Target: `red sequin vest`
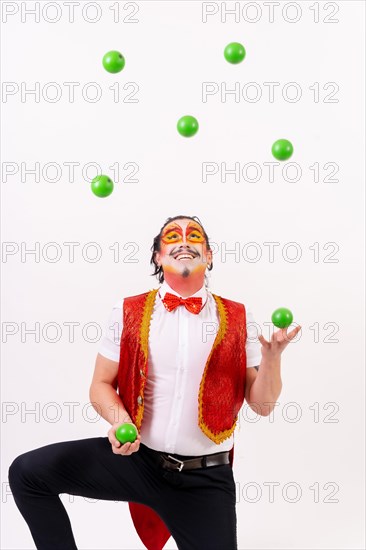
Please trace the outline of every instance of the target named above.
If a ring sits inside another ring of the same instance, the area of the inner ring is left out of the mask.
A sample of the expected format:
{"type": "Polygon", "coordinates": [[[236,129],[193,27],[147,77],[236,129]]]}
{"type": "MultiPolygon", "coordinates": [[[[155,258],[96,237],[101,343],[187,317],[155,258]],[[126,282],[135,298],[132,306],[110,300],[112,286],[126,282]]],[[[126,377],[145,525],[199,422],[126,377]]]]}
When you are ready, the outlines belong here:
{"type": "MultiPolygon", "coordinates": [[[[198,398],[198,424],[203,433],[210,439],[218,444],[231,436],[235,429],[238,413],[244,401],[245,393],[246,363],[246,314],[244,305],[212,294],[217,306],[220,320],[218,330],[201,379],[198,398]]],[[[150,322],[158,288],[145,293],[125,298],[123,310],[123,329],[121,338],[118,377],[118,392],[126,409],[139,431],[143,420],[144,404],[144,390],[148,373],[148,343],[150,322]]],[[[130,501],[129,506],[132,519],[138,534],[148,550],[161,550],[171,535],[169,531],[159,516],[150,507],[130,501]]],[[[230,464],[233,464],[233,447],[230,452],[230,464]]]]}

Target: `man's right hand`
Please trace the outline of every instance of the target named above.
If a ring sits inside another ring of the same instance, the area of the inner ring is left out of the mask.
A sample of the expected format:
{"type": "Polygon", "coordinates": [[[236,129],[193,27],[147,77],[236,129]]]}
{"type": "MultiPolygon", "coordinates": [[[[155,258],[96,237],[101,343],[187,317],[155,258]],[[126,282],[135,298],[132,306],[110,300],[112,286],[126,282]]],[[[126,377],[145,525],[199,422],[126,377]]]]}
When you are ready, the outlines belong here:
{"type": "MultiPolygon", "coordinates": [[[[121,422],[112,425],[108,432],[108,439],[111,444],[113,453],[121,455],[126,456],[138,451],[139,449],[141,438],[139,432],[136,439],[133,443],[127,442],[124,444],[117,440],[115,433],[117,429],[121,424],[121,422]]],[[[137,430],[136,426],[131,422],[126,422],[133,424],[137,430]]]]}

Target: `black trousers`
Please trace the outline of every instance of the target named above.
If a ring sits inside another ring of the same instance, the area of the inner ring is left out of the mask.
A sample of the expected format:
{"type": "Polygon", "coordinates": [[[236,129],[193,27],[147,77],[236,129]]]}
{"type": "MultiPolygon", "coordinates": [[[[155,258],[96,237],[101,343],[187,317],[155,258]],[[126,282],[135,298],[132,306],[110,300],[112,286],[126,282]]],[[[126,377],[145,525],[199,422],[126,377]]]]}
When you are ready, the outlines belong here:
{"type": "Polygon", "coordinates": [[[138,502],[149,506],[157,512],[165,523],[180,550],[237,550],[236,513],[236,488],[231,465],[227,464],[179,472],[164,470],[158,460],[158,453],[141,443],[138,451],[128,456],[114,455],[107,437],[92,438],[55,443],[19,455],[12,463],[9,469],[9,482],[17,507],[27,523],[36,546],[38,550],[77,550],[69,518],[59,494],[67,494],[105,500],[138,502]]]}

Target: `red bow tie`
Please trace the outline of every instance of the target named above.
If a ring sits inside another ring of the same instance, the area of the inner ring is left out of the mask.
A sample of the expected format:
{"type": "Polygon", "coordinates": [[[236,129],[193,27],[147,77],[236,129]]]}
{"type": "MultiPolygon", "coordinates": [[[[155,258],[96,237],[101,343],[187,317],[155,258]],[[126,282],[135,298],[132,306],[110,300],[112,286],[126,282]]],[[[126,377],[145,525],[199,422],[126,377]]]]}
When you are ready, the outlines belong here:
{"type": "Polygon", "coordinates": [[[202,297],[190,297],[185,299],[168,292],[167,292],[162,300],[164,305],[169,312],[173,310],[180,305],[184,305],[188,311],[192,313],[197,314],[201,311],[202,305],[202,297]]]}

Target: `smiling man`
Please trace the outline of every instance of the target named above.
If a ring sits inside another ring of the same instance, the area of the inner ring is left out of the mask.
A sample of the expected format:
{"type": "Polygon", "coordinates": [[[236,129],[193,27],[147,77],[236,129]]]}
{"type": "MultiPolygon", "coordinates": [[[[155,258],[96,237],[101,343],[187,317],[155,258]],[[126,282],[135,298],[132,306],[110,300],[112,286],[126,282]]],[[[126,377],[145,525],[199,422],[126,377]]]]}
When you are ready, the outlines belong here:
{"type": "Polygon", "coordinates": [[[261,335],[255,340],[254,319],[245,305],[211,293],[206,284],[206,270],[213,270],[213,259],[208,237],[198,218],[180,215],[167,220],[153,241],[151,263],[160,284],[159,288],[118,300],[112,311],[96,361],[89,397],[96,409],[111,425],[107,436],[56,443],[27,452],[15,459],[9,469],[9,481],[16,504],[28,525],[37,548],[43,550],[73,550],[77,548],[68,516],[58,494],[65,493],[98,499],[127,501],[135,527],[147,550],[161,550],[171,535],[180,550],[236,550],[236,487],[233,475],[234,432],[240,409],[244,401],[262,416],[267,416],[273,408],[281,390],[280,361],[282,352],[299,331],[299,326],[288,334],[286,329],[275,332],[269,343],[261,335]],[[121,445],[115,437],[116,428],[123,422],[132,422],[139,432],[135,442],[121,445]]]}
{"type": "Polygon", "coordinates": [[[212,262],[212,252],[208,248],[208,243],[203,228],[196,222],[190,219],[179,218],[169,223],[164,227],[160,238],[158,238],[154,261],[164,274],[164,278],[168,284],[184,297],[192,295],[202,287],[205,271],[208,266],[211,270],[212,262]]]}

